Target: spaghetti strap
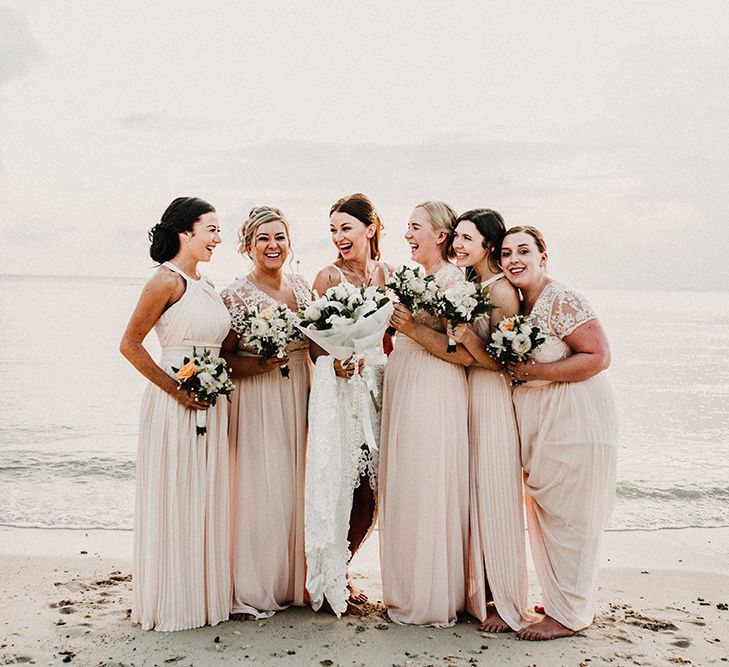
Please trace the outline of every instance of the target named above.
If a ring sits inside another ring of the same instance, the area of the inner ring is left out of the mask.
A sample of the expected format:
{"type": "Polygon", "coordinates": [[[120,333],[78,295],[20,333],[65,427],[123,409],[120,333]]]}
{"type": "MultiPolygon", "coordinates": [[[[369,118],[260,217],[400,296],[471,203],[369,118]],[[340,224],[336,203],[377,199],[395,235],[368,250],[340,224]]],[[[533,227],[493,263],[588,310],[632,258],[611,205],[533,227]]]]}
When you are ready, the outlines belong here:
{"type": "Polygon", "coordinates": [[[330,265],[336,270],[339,275],[340,279],[342,283],[347,283],[348,281],[341,269],[335,264],[330,265]]]}
{"type": "Polygon", "coordinates": [[[384,282],[387,283],[390,277],[387,267],[386,263],[379,261],[378,264],[380,267],[383,273],[384,278],[384,282]]]}
{"type": "Polygon", "coordinates": [[[501,273],[496,275],[491,277],[491,278],[481,284],[482,289],[483,288],[488,287],[499,280],[500,279],[504,277],[504,273],[503,272],[501,273]]]}

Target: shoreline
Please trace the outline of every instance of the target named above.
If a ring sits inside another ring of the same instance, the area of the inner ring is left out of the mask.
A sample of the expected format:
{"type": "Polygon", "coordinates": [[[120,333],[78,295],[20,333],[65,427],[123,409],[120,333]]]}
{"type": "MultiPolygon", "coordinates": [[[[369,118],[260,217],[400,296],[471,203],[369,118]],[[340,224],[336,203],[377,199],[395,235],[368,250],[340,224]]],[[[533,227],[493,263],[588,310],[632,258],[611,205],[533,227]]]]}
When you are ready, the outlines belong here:
{"type": "MultiPolygon", "coordinates": [[[[478,632],[478,624],[468,615],[452,628],[441,629],[400,626],[382,621],[377,534],[366,542],[350,569],[356,582],[371,597],[366,618],[337,618],[305,608],[285,610],[264,621],[229,621],[219,625],[175,633],[146,632],[129,622],[132,532],[116,530],[91,531],[0,527],[0,594],[4,600],[0,634],[0,664],[56,664],[63,661],[79,665],[189,665],[228,664],[289,665],[451,665],[488,664],[553,666],[582,664],[701,665],[729,663],[729,643],[724,635],[729,616],[729,528],[700,528],[610,532],[605,535],[599,576],[598,611],[594,624],[574,637],[546,642],[521,642],[513,634],[497,635],[478,632]]],[[[530,565],[530,604],[540,601],[536,579],[530,565]]]]}

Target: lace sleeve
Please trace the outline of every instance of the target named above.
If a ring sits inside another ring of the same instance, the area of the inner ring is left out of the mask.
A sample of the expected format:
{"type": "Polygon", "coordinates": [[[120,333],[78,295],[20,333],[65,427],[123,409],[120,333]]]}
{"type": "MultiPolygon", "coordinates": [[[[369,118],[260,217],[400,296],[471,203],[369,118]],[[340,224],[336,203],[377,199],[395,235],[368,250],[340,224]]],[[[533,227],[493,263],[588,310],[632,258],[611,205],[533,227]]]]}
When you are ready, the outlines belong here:
{"type": "Polygon", "coordinates": [[[312,295],[311,289],[304,278],[298,274],[290,274],[291,283],[298,303],[302,309],[310,303],[312,295]]]}
{"type": "Polygon", "coordinates": [[[584,297],[565,288],[559,288],[553,299],[550,314],[550,326],[553,332],[561,338],[568,336],[584,323],[597,317],[595,313],[584,297]]]}
{"type": "Polygon", "coordinates": [[[245,283],[237,282],[226,288],[221,292],[221,296],[231,316],[231,328],[240,336],[243,329],[243,319],[245,311],[251,304],[251,295],[245,288],[245,283]]]}

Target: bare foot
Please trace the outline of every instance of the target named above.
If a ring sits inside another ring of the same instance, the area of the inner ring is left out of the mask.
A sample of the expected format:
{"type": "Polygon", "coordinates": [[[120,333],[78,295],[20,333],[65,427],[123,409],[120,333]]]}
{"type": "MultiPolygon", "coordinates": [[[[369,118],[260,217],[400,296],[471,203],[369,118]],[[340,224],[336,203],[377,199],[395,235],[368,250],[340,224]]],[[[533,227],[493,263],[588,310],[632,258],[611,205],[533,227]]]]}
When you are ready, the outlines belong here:
{"type": "Polygon", "coordinates": [[[547,615],[544,619],[529,625],[516,633],[519,639],[536,641],[543,640],[547,640],[556,638],[574,636],[574,631],[563,625],[555,619],[547,615]]]}
{"type": "Polygon", "coordinates": [[[345,613],[349,615],[360,617],[366,616],[366,610],[359,606],[348,601],[347,605],[347,609],[345,613]]]}
{"type": "Polygon", "coordinates": [[[348,602],[352,604],[359,605],[366,603],[368,599],[367,595],[360,589],[355,586],[349,578],[348,580],[347,587],[349,591],[349,595],[348,602]]]}
{"type": "Polygon", "coordinates": [[[479,625],[479,630],[485,632],[499,633],[512,632],[513,630],[501,617],[495,607],[489,607],[486,620],[479,625]]]}

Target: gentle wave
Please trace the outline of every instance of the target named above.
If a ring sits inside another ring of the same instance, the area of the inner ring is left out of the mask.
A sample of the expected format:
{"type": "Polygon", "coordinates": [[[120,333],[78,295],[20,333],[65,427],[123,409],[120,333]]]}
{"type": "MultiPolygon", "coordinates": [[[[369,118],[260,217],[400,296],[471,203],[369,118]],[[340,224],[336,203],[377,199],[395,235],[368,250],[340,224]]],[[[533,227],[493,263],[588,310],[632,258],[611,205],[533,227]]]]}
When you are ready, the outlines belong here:
{"type": "Polygon", "coordinates": [[[133,481],[135,477],[135,462],[127,458],[116,458],[99,456],[77,457],[70,457],[66,455],[62,458],[46,454],[23,454],[17,453],[13,456],[4,456],[4,461],[0,468],[0,477],[11,477],[15,481],[22,479],[44,479],[50,476],[54,478],[69,479],[108,479],[133,481]]]}
{"type": "Polygon", "coordinates": [[[684,501],[712,499],[729,501],[729,487],[713,486],[699,486],[695,484],[688,484],[684,486],[673,486],[665,488],[638,484],[627,482],[618,482],[616,492],[618,497],[633,500],[639,500],[652,499],[664,501],[673,500],[684,501]]]}

